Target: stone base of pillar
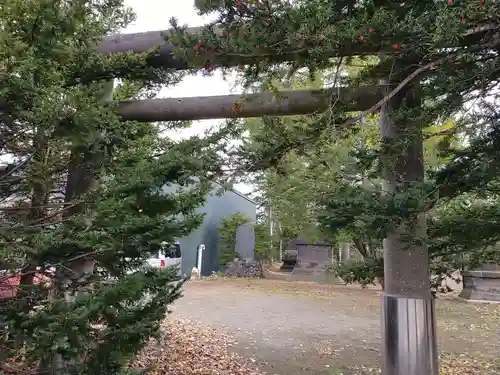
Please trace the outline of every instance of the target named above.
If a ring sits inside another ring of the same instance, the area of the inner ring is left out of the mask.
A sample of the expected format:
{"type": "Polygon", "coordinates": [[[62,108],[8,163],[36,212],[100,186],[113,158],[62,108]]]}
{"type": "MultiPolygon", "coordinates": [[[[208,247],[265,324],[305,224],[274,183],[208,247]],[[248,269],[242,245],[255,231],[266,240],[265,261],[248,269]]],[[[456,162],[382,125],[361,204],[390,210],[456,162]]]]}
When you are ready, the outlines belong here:
{"type": "Polygon", "coordinates": [[[423,299],[384,294],[382,296],[382,374],[387,375],[439,375],[436,337],[436,318],[433,298],[423,299]]]}
{"type": "Polygon", "coordinates": [[[459,296],[461,299],[472,302],[495,303],[500,303],[500,270],[475,270],[473,271],[466,271],[462,273],[463,285],[463,289],[459,296]]]}

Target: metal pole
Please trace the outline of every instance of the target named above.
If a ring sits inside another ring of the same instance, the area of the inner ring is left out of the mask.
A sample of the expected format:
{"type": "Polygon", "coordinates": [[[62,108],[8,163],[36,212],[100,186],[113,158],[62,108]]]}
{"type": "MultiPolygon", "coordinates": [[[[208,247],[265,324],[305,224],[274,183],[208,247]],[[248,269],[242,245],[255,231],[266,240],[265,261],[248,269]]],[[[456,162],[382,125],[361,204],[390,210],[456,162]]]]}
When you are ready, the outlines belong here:
{"type": "MultiPolygon", "coordinates": [[[[434,301],[430,292],[428,251],[425,245],[426,231],[425,214],[421,213],[415,220],[412,226],[401,226],[388,235],[384,242],[384,263],[385,289],[382,298],[382,375],[438,375],[438,359],[436,337],[436,322],[434,301]],[[416,241],[408,242],[408,236],[416,241]]],[[[384,170],[385,190],[388,194],[398,186],[403,187],[409,183],[424,180],[422,134],[418,124],[397,124],[390,117],[392,110],[399,107],[407,92],[395,98],[382,107],[380,115],[380,133],[383,138],[392,141],[402,140],[403,136],[408,143],[405,152],[396,154],[389,151],[384,161],[384,170]],[[405,125],[411,130],[403,130],[405,125]]],[[[406,104],[411,104],[411,97],[406,104]]]]}
{"type": "Polygon", "coordinates": [[[278,222],[279,238],[279,262],[282,262],[283,260],[283,244],[282,231],[282,227],[281,222],[278,222]]]}
{"type": "Polygon", "coordinates": [[[272,207],[273,206],[269,205],[268,210],[269,229],[269,234],[272,238],[273,234],[272,215],[272,207]]]}
{"type": "Polygon", "coordinates": [[[205,250],[205,246],[204,244],[200,244],[198,247],[197,262],[197,267],[200,277],[202,274],[202,263],[203,251],[205,250]]]}

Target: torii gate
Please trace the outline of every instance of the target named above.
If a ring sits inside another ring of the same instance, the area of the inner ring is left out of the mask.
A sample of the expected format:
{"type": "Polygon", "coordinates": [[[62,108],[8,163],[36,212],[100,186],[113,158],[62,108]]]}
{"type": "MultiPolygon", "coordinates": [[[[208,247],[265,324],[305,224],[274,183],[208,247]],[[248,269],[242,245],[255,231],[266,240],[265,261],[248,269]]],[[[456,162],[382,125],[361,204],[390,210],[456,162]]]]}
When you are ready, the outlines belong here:
{"type": "MultiPolygon", "coordinates": [[[[434,301],[430,292],[428,251],[424,246],[418,246],[410,250],[402,249],[403,235],[395,230],[384,242],[384,256],[385,288],[382,300],[382,338],[383,360],[382,366],[384,375],[439,375],[434,301]]],[[[122,117],[141,121],[186,120],[233,117],[256,117],[264,115],[284,115],[312,113],[326,109],[330,100],[326,100],[334,91],[296,91],[284,94],[285,100],[276,100],[269,94],[254,94],[242,102],[242,111],[234,111],[233,104],[240,99],[237,95],[173,99],[160,99],[153,101],[132,101],[119,104],[122,117]]],[[[173,46],[167,43],[162,30],[143,33],[118,35],[105,38],[98,48],[101,53],[108,54],[130,52],[143,53],[159,47],[151,57],[150,63],[162,67],[183,70],[190,68],[186,63],[173,59],[173,46]]],[[[388,85],[353,90],[348,88],[338,89],[338,99],[344,105],[349,103],[352,110],[365,110],[377,103],[380,110],[380,130],[382,137],[398,138],[397,129],[388,115],[392,108],[396,108],[405,94],[394,95],[388,85]]],[[[421,137],[413,140],[413,144],[405,156],[389,161],[385,167],[385,189],[390,192],[396,185],[396,171],[405,174],[408,181],[422,181],[424,176],[422,141],[421,137]]],[[[420,234],[426,234],[424,215],[419,220],[420,234]]],[[[200,28],[188,30],[192,33],[200,33],[200,28]]]]}

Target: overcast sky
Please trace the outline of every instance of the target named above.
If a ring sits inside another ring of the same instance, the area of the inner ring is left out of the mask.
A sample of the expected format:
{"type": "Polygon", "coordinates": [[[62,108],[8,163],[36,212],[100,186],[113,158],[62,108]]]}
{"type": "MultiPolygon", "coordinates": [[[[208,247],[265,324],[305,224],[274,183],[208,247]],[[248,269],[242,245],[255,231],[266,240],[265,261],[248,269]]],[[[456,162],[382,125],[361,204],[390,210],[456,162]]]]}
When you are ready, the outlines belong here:
{"type": "MultiPolygon", "coordinates": [[[[193,0],[124,0],[128,6],[132,7],[137,15],[137,20],[124,31],[129,33],[156,30],[164,30],[169,28],[169,21],[171,17],[176,17],[181,25],[186,24],[191,27],[201,26],[213,20],[213,18],[202,17],[197,15],[193,0]]],[[[213,76],[209,77],[203,77],[200,75],[186,77],[178,86],[163,89],[161,93],[161,97],[181,97],[221,95],[242,93],[241,87],[235,87],[234,81],[224,81],[219,73],[215,72],[213,76]]],[[[193,122],[192,127],[183,131],[180,136],[184,137],[201,132],[208,127],[215,124],[221,120],[203,120],[193,122]]],[[[234,187],[241,192],[247,194],[251,191],[251,186],[246,184],[239,184],[234,187]]]]}

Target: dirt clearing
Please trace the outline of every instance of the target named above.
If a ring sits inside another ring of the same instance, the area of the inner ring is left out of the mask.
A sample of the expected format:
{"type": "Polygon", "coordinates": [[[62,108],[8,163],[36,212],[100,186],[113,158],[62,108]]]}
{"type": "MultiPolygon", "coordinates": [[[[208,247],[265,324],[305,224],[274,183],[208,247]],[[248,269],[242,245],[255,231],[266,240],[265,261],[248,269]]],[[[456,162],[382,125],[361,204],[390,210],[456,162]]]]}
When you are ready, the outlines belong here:
{"type": "MultiPolygon", "coordinates": [[[[288,375],[336,374],[343,369],[345,374],[375,373],[379,360],[380,345],[379,290],[340,286],[270,280],[215,280],[189,282],[185,288],[185,296],[172,307],[173,317],[188,318],[199,324],[212,327],[233,337],[228,345],[231,351],[260,365],[261,369],[269,374],[288,375]]],[[[477,305],[448,300],[439,300],[437,304],[439,343],[442,354],[442,366],[446,374],[475,374],[487,375],[500,374],[498,359],[500,346],[500,305],[477,305]]]]}

